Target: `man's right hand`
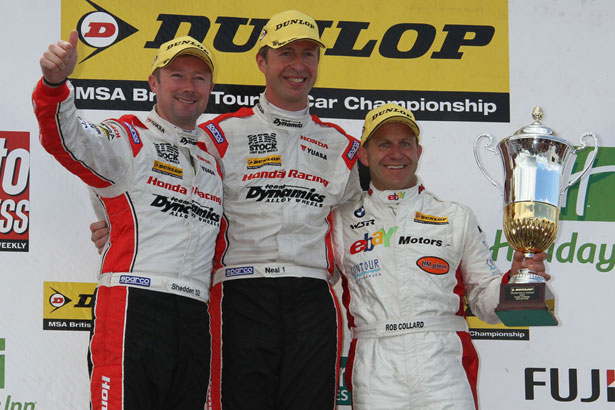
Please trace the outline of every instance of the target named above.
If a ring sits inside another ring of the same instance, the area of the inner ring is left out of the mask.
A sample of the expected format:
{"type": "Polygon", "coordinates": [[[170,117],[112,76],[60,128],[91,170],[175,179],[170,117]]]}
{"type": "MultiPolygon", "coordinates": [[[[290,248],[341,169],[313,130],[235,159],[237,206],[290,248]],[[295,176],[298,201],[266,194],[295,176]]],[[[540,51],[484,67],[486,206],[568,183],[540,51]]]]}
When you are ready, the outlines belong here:
{"type": "Polygon", "coordinates": [[[63,82],[67,77],[71,75],[76,65],[77,59],[77,50],[78,32],[74,30],[70,33],[68,41],[61,41],[50,45],[48,49],[44,52],[40,60],[40,64],[43,77],[48,84],[57,84],[63,82]]]}
{"type": "Polygon", "coordinates": [[[91,238],[92,242],[94,243],[97,249],[99,254],[101,254],[104,246],[109,238],[109,229],[105,221],[98,221],[91,224],[90,227],[91,233],[92,231],[91,238]]]}

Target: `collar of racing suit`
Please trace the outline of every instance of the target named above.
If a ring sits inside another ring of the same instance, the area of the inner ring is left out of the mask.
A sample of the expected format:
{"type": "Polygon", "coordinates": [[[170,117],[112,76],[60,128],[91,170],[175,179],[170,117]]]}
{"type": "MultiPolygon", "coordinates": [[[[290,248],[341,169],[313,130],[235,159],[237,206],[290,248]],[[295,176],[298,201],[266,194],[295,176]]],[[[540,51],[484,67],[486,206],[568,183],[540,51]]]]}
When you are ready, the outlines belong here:
{"type": "Polygon", "coordinates": [[[417,175],[417,184],[410,188],[399,190],[379,190],[370,183],[370,187],[368,193],[373,200],[394,207],[401,203],[415,200],[423,192],[424,188],[421,179],[417,175]]]}
{"type": "Polygon", "coordinates": [[[195,130],[186,130],[176,126],[159,116],[155,106],[148,115],[146,124],[151,131],[166,140],[179,146],[192,150],[196,145],[202,135],[201,129],[197,127],[195,130]]]}
{"type": "Polygon", "coordinates": [[[289,129],[300,129],[306,126],[310,119],[309,109],[306,105],[305,109],[298,111],[286,111],[270,103],[265,96],[265,92],[261,93],[259,101],[256,105],[255,110],[267,119],[268,122],[274,127],[289,129]]]}

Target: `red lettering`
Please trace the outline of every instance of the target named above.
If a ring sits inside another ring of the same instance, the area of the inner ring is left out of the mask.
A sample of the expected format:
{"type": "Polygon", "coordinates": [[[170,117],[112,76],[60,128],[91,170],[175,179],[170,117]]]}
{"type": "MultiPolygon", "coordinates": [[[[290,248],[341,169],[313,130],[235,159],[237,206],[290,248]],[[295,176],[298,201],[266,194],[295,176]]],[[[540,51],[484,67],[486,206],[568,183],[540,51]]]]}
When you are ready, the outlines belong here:
{"type": "Polygon", "coordinates": [[[89,31],[83,37],[105,38],[109,38],[113,36],[116,31],[116,27],[112,23],[106,22],[91,22],[89,25],[89,31]]]}

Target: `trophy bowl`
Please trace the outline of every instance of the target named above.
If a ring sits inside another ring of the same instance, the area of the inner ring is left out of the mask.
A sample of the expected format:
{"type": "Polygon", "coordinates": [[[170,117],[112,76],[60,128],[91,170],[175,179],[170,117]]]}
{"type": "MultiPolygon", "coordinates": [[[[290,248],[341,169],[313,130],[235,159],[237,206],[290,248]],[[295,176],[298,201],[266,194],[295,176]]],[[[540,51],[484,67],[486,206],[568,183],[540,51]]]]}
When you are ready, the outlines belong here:
{"type": "MultiPolygon", "coordinates": [[[[541,123],[544,114],[542,108],[536,106],[532,113],[534,121],[498,143],[497,151],[492,147],[493,137],[487,134],[482,134],[477,137],[474,144],[474,155],[479,168],[491,183],[500,189],[504,197],[503,230],[511,247],[524,253],[526,258],[530,258],[536,253],[546,251],[553,243],[557,237],[560,201],[567,189],[581,179],[592,166],[597,152],[598,144],[596,136],[592,133],[585,133],[580,138],[580,146],[577,150],[567,141],[559,136],[555,131],[541,123]],[[490,139],[484,149],[499,155],[502,161],[504,170],[504,183],[503,187],[488,174],[483,165],[478,154],[478,142],[484,138],[490,139]],[[593,140],[593,149],[591,158],[577,177],[570,181],[571,171],[578,152],[586,147],[584,140],[588,138],[593,140]]],[[[520,269],[519,272],[511,272],[509,283],[502,285],[499,305],[496,312],[505,325],[512,326],[545,325],[557,325],[557,320],[554,315],[554,298],[543,277],[527,269],[520,269]]]]}

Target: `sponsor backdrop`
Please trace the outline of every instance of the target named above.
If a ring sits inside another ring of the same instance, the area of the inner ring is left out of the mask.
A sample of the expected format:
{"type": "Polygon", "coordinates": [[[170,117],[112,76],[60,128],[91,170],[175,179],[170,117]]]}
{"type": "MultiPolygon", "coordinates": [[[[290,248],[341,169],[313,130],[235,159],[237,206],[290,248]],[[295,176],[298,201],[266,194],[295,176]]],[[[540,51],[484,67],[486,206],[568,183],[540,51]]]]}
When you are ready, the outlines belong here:
{"type": "MultiPolygon", "coordinates": [[[[469,320],[481,360],[479,395],[482,409],[509,409],[610,408],[615,405],[615,359],[612,353],[615,276],[615,141],[613,116],[610,112],[615,96],[609,40],[615,37],[615,4],[608,0],[578,2],[481,0],[424,2],[419,0],[308,2],[272,0],[264,3],[193,1],[178,3],[161,1],[125,2],[118,0],[25,0],[18,4],[0,3],[3,20],[0,31],[5,42],[2,67],[3,94],[0,126],[0,409],[84,409],[88,402],[87,350],[90,310],[100,257],[89,240],[88,224],[95,220],[85,187],[41,149],[30,101],[31,90],[40,76],[38,60],[48,44],[66,36],[73,27],[79,29],[79,62],[73,78],[82,115],[93,122],[127,111],[141,116],[155,103],[145,81],[156,47],[176,35],[191,34],[214,51],[217,65],[216,84],[205,118],[252,104],[265,83],[254,62],[259,31],[272,13],[294,7],[314,16],[326,44],[318,80],[310,98],[313,112],[359,137],[365,111],[386,101],[395,101],[413,110],[421,123],[423,151],[419,172],[425,185],[442,198],[466,203],[476,211],[498,266],[508,269],[512,253],[501,230],[502,196],[478,171],[471,148],[478,133],[492,133],[498,141],[531,122],[531,108],[540,104],[546,112],[545,123],[577,146],[581,132],[597,132],[601,146],[591,174],[567,192],[561,215],[560,233],[550,252],[551,287],[556,296],[557,327],[512,329],[487,325],[470,315],[469,320]]],[[[492,176],[502,178],[500,159],[486,151],[481,155],[492,176]]],[[[341,409],[349,408],[350,394],[341,378],[338,400],[341,409]]],[[[572,173],[582,170],[589,153],[580,152],[572,173]]]]}

